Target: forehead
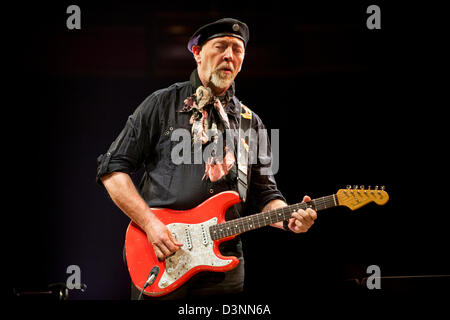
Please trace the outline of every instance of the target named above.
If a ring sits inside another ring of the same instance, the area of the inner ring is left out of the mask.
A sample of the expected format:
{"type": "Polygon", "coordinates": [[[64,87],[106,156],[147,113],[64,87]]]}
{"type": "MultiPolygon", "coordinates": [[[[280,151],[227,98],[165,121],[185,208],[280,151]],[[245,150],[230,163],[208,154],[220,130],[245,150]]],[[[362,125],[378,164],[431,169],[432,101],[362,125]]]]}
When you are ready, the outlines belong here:
{"type": "Polygon", "coordinates": [[[208,44],[213,45],[217,43],[225,43],[229,45],[242,47],[243,49],[245,48],[244,45],[243,41],[235,37],[230,36],[226,36],[224,37],[219,37],[209,40],[204,44],[206,45],[208,44]]]}

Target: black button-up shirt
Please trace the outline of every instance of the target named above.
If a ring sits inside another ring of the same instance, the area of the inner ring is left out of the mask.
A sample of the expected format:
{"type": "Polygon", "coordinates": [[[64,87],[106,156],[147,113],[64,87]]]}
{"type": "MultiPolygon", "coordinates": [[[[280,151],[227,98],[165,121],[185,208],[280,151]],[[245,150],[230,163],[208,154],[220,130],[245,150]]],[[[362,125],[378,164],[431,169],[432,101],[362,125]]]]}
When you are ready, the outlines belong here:
{"type": "MultiPolygon", "coordinates": [[[[180,112],[186,98],[193,95],[201,83],[196,69],[191,75],[190,81],[174,84],[169,87],[155,92],[145,99],[128,119],[124,128],[105,154],[98,156],[97,182],[101,184],[100,177],[111,172],[124,172],[129,174],[139,169],[143,165],[145,169],[142,179],[137,188],[143,198],[150,207],[162,207],[174,209],[191,209],[213,195],[226,190],[237,190],[235,165],[230,174],[216,182],[211,182],[208,178],[202,179],[205,172],[205,164],[203,160],[201,164],[175,164],[171,159],[172,148],[180,142],[171,140],[172,132],[179,128],[183,128],[191,132],[190,113],[180,112]]],[[[253,213],[260,212],[266,203],[274,199],[285,199],[277,188],[274,176],[261,174],[261,169],[271,164],[261,164],[258,160],[256,164],[249,164],[248,171],[248,195],[245,207],[251,209],[253,213]]],[[[234,83],[227,93],[233,96],[226,105],[225,110],[228,115],[231,129],[236,129],[239,125],[240,109],[239,102],[234,95],[234,83]]],[[[227,220],[239,217],[242,213],[242,206],[235,206],[234,210],[228,210],[226,216],[227,220]]],[[[252,118],[252,128],[257,131],[264,128],[262,121],[254,112],[252,118]]],[[[270,143],[267,143],[266,155],[270,156],[270,143]]],[[[249,143],[259,143],[256,138],[249,143]]]]}

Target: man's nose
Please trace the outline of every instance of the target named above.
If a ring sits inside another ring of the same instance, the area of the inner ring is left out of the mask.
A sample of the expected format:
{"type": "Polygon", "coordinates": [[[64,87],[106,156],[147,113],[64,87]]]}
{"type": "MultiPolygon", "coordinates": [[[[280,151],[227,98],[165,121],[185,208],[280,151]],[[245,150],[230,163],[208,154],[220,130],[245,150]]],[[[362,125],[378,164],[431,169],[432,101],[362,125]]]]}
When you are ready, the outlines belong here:
{"type": "Polygon", "coordinates": [[[225,50],[224,55],[224,60],[228,62],[233,60],[233,51],[231,47],[229,47],[225,50]]]}

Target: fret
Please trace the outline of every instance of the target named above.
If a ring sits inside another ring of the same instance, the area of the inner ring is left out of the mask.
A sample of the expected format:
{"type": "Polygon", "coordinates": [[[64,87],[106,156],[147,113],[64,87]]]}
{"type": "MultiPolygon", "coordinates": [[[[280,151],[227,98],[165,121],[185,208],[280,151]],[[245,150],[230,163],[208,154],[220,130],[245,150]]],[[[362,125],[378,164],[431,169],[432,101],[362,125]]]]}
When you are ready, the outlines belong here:
{"type": "Polygon", "coordinates": [[[270,224],[275,223],[276,221],[275,217],[271,214],[269,213],[271,212],[267,212],[265,213],[269,216],[270,222],[271,220],[270,224]]]}
{"type": "Polygon", "coordinates": [[[252,226],[252,218],[250,217],[246,217],[245,220],[247,223],[247,231],[251,230],[252,226]]]}
{"type": "Polygon", "coordinates": [[[255,214],[252,218],[253,218],[253,220],[255,228],[259,228],[260,227],[259,222],[259,218],[258,220],[259,214],[255,214]]]}
{"type": "Polygon", "coordinates": [[[319,198],[311,201],[312,202],[314,202],[316,210],[322,210],[336,206],[334,198],[334,195],[330,196],[328,196],[319,198]]]}
{"type": "Polygon", "coordinates": [[[235,224],[237,233],[241,233],[242,231],[240,225],[238,221],[236,221],[235,224]]]}

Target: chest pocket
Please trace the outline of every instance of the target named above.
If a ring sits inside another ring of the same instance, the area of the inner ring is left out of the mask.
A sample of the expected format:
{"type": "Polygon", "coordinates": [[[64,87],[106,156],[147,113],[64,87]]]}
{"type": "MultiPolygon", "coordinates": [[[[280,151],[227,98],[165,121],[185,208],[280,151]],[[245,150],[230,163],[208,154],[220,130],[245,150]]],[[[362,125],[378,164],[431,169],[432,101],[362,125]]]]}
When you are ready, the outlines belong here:
{"type": "Polygon", "coordinates": [[[173,169],[173,163],[171,160],[171,153],[173,145],[171,138],[173,132],[174,132],[175,128],[172,121],[168,121],[167,123],[161,124],[161,132],[159,141],[156,147],[157,153],[159,156],[158,163],[155,165],[163,167],[166,169],[173,169]]]}
{"type": "Polygon", "coordinates": [[[159,142],[157,147],[157,151],[160,157],[159,165],[161,165],[168,169],[172,170],[177,166],[181,164],[190,164],[194,162],[191,131],[191,125],[189,122],[189,116],[184,119],[178,119],[176,125],[174,120],[170,119],[165,123],[160,125],[162,129],[161,132],[159,142]]]}

